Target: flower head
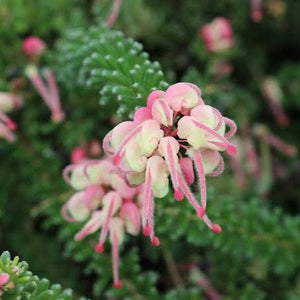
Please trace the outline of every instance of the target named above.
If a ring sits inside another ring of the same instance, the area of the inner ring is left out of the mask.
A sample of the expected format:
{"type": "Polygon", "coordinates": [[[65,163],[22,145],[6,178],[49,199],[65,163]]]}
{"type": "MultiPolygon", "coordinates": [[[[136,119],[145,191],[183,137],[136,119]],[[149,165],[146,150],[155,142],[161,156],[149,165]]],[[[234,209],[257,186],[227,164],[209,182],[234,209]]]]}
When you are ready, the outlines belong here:
{"type": "Polygon", "coordinates": [[[23,103],[22,100],[22,98],[18,95],[13,93],[5,92],[0,92],[0,111],[4,113],[10,112],[17,109],[21,107],[23,103]]]}
{"type": "Polygon", "coordinates": [[[236,147],[227,140],[235,134],[236,126],[233,121],[222,116],[220,112],[214,108],[205,104],[201,96],[201,92],[195,85],[188,83],[178,83],[171,86],[165,91],[152,91],[147,100],[147,106],[137,110],[132,121],[122,122],[106,135],[103,145],[105,151],[113,156],[113,161],[122,173],[126,174],[126,178],[130,184],[137,184],[144,183],[143,192],[143,204],[142,215],[143,233],[149,236],[153,245],[158,245],[159,241],[154,232],[154,197],[162,198],[168,193],[170,180],[174,191],[174,197],[178,202],[185,196],[196,211],[199,217],[215,232],[221,232],[221,226],[211,223],[206,214],[206,175],[216,176],[222,172],[224,164],[220,152],[225,151],[230,155],[235,155],[237,151],[236,147]],[[189,187],[195,180],[196,174],[201,196],[201,205],[196,199],[189,187]],[[226,126],[230,128],[226,133],[226,126]]]}
{"type": "Polygon", "coordinates": [[[9,280],[10,277],[9,274],[5,273],[1,273],[0,276],[0,288],[6,284],[9,280]]]}
{"type": "Polygon", "coordinates": [[[43,54],[46,49],[46,46],[44,42],[38,37],[34,36],[30,36],[30,37],[25,38],[22,43],[22,48],[24,53],[29,57],[38,57],[43,54]]]}
{"type": "Polygon", "coordinates": [[[223,17],[219,17],[214,19],[211,23],[206,24],[201,28],[200,32],[201,36],[204,41],[207,50],[211,52],[219,52],[223,51],[232,47],[234,42],[233,39],[231,25],[228,19],[223,17]]]}
{"type": "Polygon", "coordinates": [[[75,240],[81,240],[87,236],[97,231],[101,228],[99,239],[95,247],[96,253],[102,253],[104,250],[104,245],[108,235],[112,246],[112,257],[113,265],[114,285],[117,289],[122,286],[119,276],[118,266],[119,258],[119,247],[123,240],[125,232],[136,236],[140,230],[140,212],[138,200],[138,188],[129,187],[123,175],[118,173],[110,158],[107,157],[100,160],[83,160],[78,163],[66,167],[63,173],[65,180],[77,191],[62,208],[62,214],[65,219],[70,222],[86,222],[82,229],[75,235],[75,240]]]}

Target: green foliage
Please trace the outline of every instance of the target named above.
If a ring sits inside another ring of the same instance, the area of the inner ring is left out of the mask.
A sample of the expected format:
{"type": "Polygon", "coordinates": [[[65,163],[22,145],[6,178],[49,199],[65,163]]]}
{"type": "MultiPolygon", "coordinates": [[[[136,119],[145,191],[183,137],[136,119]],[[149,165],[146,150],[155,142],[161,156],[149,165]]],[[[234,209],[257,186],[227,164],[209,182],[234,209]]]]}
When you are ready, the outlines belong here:
{"type": "Polygon", "coordinates": [[[148,94],[155,89],[164,89],[168,86],[163,80],[163,75],[158,62],[151,63],[148,58],[148,54],[142,51],[142,45],[130,38],[125,38],[121,32],[111,31],[104,26],[100,27],[95,27],[89,30],[78,29],[69,31],[64,38],[59,41],[56,56],[58,60],[59,77],[62,84],[66,85],[70,89],[74,89],[74,82],[80,87],[89,87],[90,92],[100,93],[101,97],[100,103],[106,110],[106,107],[116,109],[116,103],[118,108],[117,113],[124,117],[132,116],[133,111],[139,106],[145,106],[148,94]]]}
{"type": "Polygon", "coordinates": [[[10,254],[6,251],[1,254],[0,259],[0,273],[6,273],[10,275],[9,280],[0,291],[1,299],[6,300],[23,300],[27,299],[44,300],[53,299],[62,300],[66,300],[73,299],[72,295],[72,291],[69,289],[63,290],[59,284],[51,285],[48,279],[41,279],[37,276],[32,274],[28,269],[28,264],[25,262],[19,262],[19,257],[11,258],[10,254]]]}

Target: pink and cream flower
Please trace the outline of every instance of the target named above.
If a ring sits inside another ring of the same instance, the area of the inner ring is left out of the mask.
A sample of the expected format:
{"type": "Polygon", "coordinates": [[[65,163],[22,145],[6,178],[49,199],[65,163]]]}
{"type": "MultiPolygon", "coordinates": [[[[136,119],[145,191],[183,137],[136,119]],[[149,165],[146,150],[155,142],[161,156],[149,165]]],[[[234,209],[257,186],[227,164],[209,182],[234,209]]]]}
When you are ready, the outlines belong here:
{"type": "Polygon", "coordinates": [[[210,52],[220,52],[228,49],[232,47],[234,43],[231,25],[229,20],[223,17],[216,18],[210,23],[203,25],[200,30],[200,34],[205,44],[206,49],[210,52]]]}
{"type": "Polygon", "coordinates": [[[127,181],[132,185],[144,184],[143,190],[142,217],[143,233],[150,238],[153,245],[159,245],[159,240],[154,231],[154,197],[163,198],[169,192],[169,179],[170,177],[174,192],[174,197],[178,202],[185,196],[198,214],[212,231],[218,233],[222,230],[218,224],[212,223],[206,215],[207,200],[206,195],[206,175],[217,176],[223,171],[224,164],[220,152],[225,151],[230,155],[235,155],[237,151],[236,147],[227,140],[235,134],[236,128],[234,121],[222,116],[220,112],[211,106],[205,104],[201,96],[201,92],[198,87],[192,84],[182,82],[170,86],[165,92],[158,90],[152,92],[148,97],[146,107],[139,108],[136,112],[132,121],[126,121],[121,123],[108,133],[104,140],[103,145],[104,150],[113,156],[113,161],[122,173],[126,174],[127,181]],[[195,198],[189,186],[195,181],[195,173],[197,177],[197,181],[201,196],[201,203],[195,198]],[[229,131],[225,132],[228,126],[229,131]]]}
{"type": "Polygon", "coordinates": [[[119,260],[119,246],[123,242],[125,232],[135,236],[140,232],[140,211],[138,201],[138,188],[129,187],[123,175],[119,174],[109,157],[99,160],[84,160],[76,164],[69,165],[64,169],[63,174],[66,181],[77,191],[62,208],[62,214],[65,220],[72,222],[86,222],[82,229],[75,235],[75,240],[79,241],[87,236],[96,232],[101,228],[99,239],[95,247],[96,253],[102,253],[104,250],[104,244],[108,235],[112,246],[112,261],[114,284],[115,288],[120,288],[122,284],[119,278],[119,272],[118,268],[119,260]]]}

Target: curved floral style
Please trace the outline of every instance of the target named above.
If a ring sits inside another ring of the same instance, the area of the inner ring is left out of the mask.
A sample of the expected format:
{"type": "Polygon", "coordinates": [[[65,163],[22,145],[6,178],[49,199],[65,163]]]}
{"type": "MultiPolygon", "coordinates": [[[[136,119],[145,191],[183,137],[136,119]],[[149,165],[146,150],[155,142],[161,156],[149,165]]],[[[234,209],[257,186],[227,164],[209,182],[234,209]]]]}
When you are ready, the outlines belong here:
{"type": "Polygon", "coordinates": [[[237,151],[236,147],[227,140],[236,133],[236,126],[234,121],[222,116],[220,112],[214,108],[205,104],[199,88],[193,84],[181,82],[170,86],[165,92],[160,90],[153,91],[148,97],[146,107],[139,108],[136,112],[132,121],[126,121],[121,123],[108,133],[104,140],[103,145],[105,151],[113,156],[113,161],[122,173],[126,174],[127,181],[133,186],[144,182],[142,218],[143,233],[150,238],[153,245],[159,245],[159,240],[154,231],[154,197],[162,198],[169,192],[169,176],[174,190],[174,197],[178,202],[185,196],[198,214],[213,232],[220,233],[221,227],[217,224],[213,224],[206,215],[206,175],[216,176],[223,172],[224,164],[220,152],[225,151],[230,155],[235,155],[237,151]],[[197,200],[189,187],[195,180],[195,172],[198,177],[197,181],[201,196],[201,205],[197,200]],[[226,126],[230,128],[226,133],[226,126]]]}
{"type": "Polygon", "coordinates": [[[110,158],[107,157],[101,160],[83,160],[76,164],[71,164],[64,169],[63,174],[66,181],[77,191],[62,208],[62,214],[65,220],[72,222],[80,222],[87,221],[81,230],[76,234],[75,239],[80,240],[102,228],[98,242],[95,246],[95,251],[101,254],[104,250],[104,244],[108,235],[112,246],[112,262],[114,281],[114,286],[119,289],[122,285],[119,276],[118,266],[119,258],[119,247],[123,240],[125,232],[135,236],[140,232],[140,210],[138,202],[138,195],[139,189],[130,187],[127,184],[124,177],[117,172],[110,158]]]}

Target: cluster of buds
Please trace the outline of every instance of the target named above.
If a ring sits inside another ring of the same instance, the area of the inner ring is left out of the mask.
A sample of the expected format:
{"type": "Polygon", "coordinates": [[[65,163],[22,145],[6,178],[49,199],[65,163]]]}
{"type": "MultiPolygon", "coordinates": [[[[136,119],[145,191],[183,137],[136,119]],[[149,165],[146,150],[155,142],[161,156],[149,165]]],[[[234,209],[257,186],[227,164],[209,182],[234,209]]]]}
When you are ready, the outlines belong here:
{"type": "Polygon", "coordinates": [[[283,94],[282,90],[278,82],[275,78],[270,77],[263,80],[261,85],[262,89],[262,92],[269,104],[273,114],[277,122],[280,126],[285,127],[289,124],[289,119],[288,117],[283,110],[281,102],[282,102],[283,94]]]}
{"type": "Polygon", "coordinates": [[[205,24],[200,30],[200,34],[205,44],[206,49],[210,52],[221,52],[228,49],[232,47],[234,43],[231,25],[229,20],[223,17],[219,17],[214,19],[211,23],[205,24]]]}
{"type": "Polygon", "coordinates": [[[21,97],[13,93],[4,92],[0,92],[0,136],[4,138],[8,141],[10,142],[14,142],[16,138],[13,132],[14,131],[15,131],[17,127],[15,123],[8,117],[6,113],[17,109],[21,107],[22,105],[22,101],[21,97]]]}
{"type": "Polygon", "coordinates": [[[263,16],[262,4],[262,0],[251,0],[251,17],[253,21],[258,22],[262,20],[263,16]]]}
{"type": "Polygon", "coordinates": [[[236,132],[236,126],[234,121],[222,116],[220,112],[214,108],[205,104],[201,96],[201,92],[197,86],[189,83],[178,83],[169,87],[165,92],[160,90],[153,91],[148,97],[146,107],[139,108],[134,115],[133,121],[122,122],[106,135],[103,144],[104,151],[113,156],[113,161],[121,173],[126,175],[126,178],[130,185],[143,184],[142,200],[142,222],[144,235],[149,236],[153,246],[159,245],[159,240],[154,231],[154,197],[161,198],[167,195],[169,188],[169,176],[173,187],[175,200],[181,201],[185,196],[198,215],[214,233],[218,233],[222,230],[218,224],[212,223],[206,214],[207,197],[206,192],[206,175],[216,176],[222,173],[224,165],[220,152],[225,151],[230,155],[236,155],[238,148],[228,141],[236,132]],[[201,197],[200,204],[189,187],[195,182],[195,173],[196,175],[201,197]],[[230,128],[226,133],[226,126],[230,128]]]}
{"type": "Polygon", "coordinates": [[[45,51],[46,47],[43,41],[37,37],[32,36],[24,39],[22,46],[24,53],[28,56],[32,63],[27,67],[25,73],[37,91],[40,95],[51,112],[52,120],[57,123],[63,121],[64,117],[64,113],[61,107],[60,98],[58,88],[56,82],[55,76],[52,71],[48,68],[45,69],[43,74],[47,82],[47,84],[44,83],[43,79],[39,73],[39,71],[36,66],[40,57],[45,51]]]}
{"type": "Polygon", "coordinates": [[[75,240],[80,241],[88,235],[96,232],[101,228],[99,240],[95,245],[95,252],[100,253],[104,252],[104,244],[108,235],[112,246],[112,263],[114,282],[115,288],[121,288],[122,284],[119,278],[119,272],[118,268],[119,260],[119,247],[124,239],[125,232],[135,236],[140,232],[140,221],[141,217],[140,213],[139,196],[139,187],[129,187],[123,175],[118,173],[110,157],[106,157],[100,160],[85,159],[78,163],[69,165],[64,169],[63,174],[66,181],[77,191],[65,204],[62,209],[62,214],[65,220],[72,222],[80,222],[87,221],[83,227],[75,236],[75,240]]]}
{"type": "Polygon", "coordinates": [[[71,151],[70,160],[72,164],[74,164],[78,163],[88,158],[89,157],[96,158],[100,156],[102,151],[101,146],[102,145],[98,142],[99,141],[95,139],[91,141],[86,145],[78,146],[72,149],[74,150],[71,151]]]}

